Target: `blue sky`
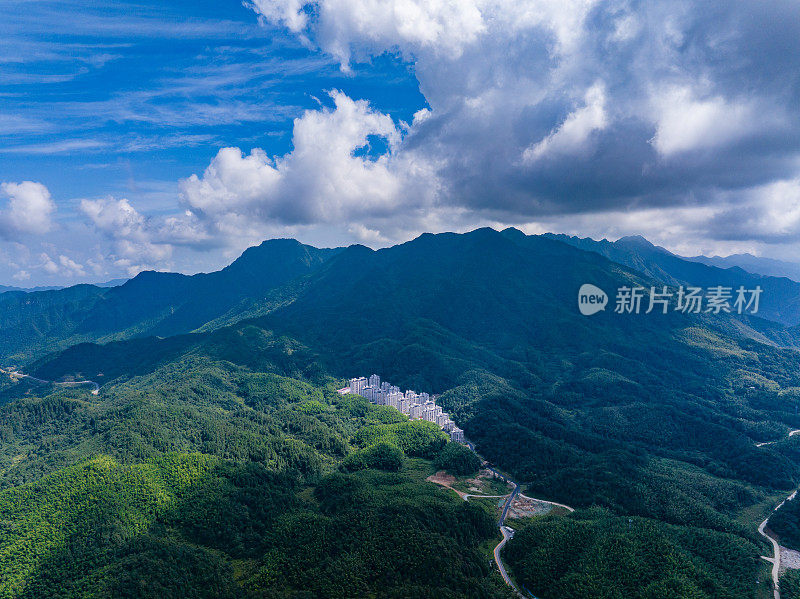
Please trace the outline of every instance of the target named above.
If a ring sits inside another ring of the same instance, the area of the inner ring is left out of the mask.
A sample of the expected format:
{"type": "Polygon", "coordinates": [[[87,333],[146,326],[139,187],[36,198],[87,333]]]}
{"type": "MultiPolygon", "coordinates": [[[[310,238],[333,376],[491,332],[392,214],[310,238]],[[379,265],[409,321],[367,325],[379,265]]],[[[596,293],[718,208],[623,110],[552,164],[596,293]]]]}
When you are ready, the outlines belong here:
{"type": "Polygon", "coordinates": [[[363,243],[374,247],[408,239],[424,231],[462,230],[485,225],[611,237],[637,233],[685,254],[749,252],[791,260],[800,248],[800,62],[800,7],[793,1],[721,3],[672,0],[654,5],[633,0],[465,0],[455,3],[414,0],[274,0],[154,3],[21,1],[0,0],[0,285],[66,284],[131,276],[145,268],[194,272],[221,267],[249,245],[271,236],[291,236],[320,245],[363,243]]]}
{"type": "Polygon", "coordinates": [[[325,90],[340,89],[352,97],[367,97],[376,108],[398,119],[408,119],[425,103],[409,65],[387,54],[359,67],[351,76],[342,73],[336,60],[308,48],[280,28],[260,25],[253,11],[236,2],[113,3],[28,1],[0,3],[3,34],[0,46],[3,61],[0,181],[32,180],[45,183],[57,202],[108,195],[126,197],[146,211],[171,211],[168,198],[177,194],[177,180],[203,169],[222,146],[259,147],[272,154],[283,154],[291,148],[291,119],[328,101],[325,90]]]}

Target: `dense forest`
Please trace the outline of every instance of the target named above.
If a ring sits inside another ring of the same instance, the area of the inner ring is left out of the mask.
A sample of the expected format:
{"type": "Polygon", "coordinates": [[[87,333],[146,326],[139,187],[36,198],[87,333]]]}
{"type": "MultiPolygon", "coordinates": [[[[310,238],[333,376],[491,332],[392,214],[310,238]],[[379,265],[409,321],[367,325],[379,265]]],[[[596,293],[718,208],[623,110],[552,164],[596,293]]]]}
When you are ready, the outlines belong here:
{"type": "Polygon", "coordinates": [[[647,519],[614,515],[606,510],[596,508],[574,513],[567,517],[543,517],[526,526],[516,534],[506,553],[508,562],[519,583],[542,599],[566,598],[627,599],[707,599],[721,597],[752,597],[759,571],[758,547],[736,535],[671,525],[647,519]]]}
{"type": "MultiPolygon", "coordinates": [[[[436,426],[406,420],[398,411],[333,391],[347,377],[375,372],[403,387],[433,392],[485,458],[523,484],[525,494],[574,506],[577,512],[513,522],[517,532],[504,549],[512,576],[541,599],[569,597],[726,597],[762,599],[768,589],[768,546],[755,528],[800,481],[800,437],[787,434],[800,426],[800,353],[772,342],[797,332],[763,320],[704,315],[579,315],[574,307],[576,287],[589,279],[604,288],[651,282],[645,275],[553,240],[480,230],[466,235],[425,235],[412,242],[377,252],[357,246],[307,261],[302,247],[295,280],[273,289],[288,272],[258,288],[261,299],[224,298],[225,314],[189,333],[158,304],[135,328],[142,333],[173,323],[179,335],[155,337],[127,333],[106,344],[81,343],[51,354],[8,335],[16,356],[28,352],[21,369],[46,381],[95,380],[102,385],[99,393],[1,377],[0,392],[0,582],[4,596],[503,597],[509,592],[490,565],[491,547],[497,542],[496,505],[466,502],[424,480],[438,468],[469,477],[477,467],[473,453],[452,445],[436,426]],[[363,294],[366,285],[404,292],[363,294]],[[228,306],[243,300],[241,313],[228,306]]],[[[96,339],[99,328],[76,317],[58,343],[96,339]]]]}
{"type": "MultiPolygon", "coordinates": [[[[0,408],[3,477],[0,497],[0,596],[5,597],[446,597],[506,597],[503,581],[493,575],[481,547],[497,536],[494,513],[423,480],[435,470],[432,462],[447,446],[446,436],[429,423],[409,422],[396,410],[371,405],[360,397],[334,394],[332,381],[314,383],[272,372],[256,372],[227,363],[187,358],[145,375],[107,386],[98,397],[81,390],[56,390],[40,398],[29,394],[0,408]]],[[[6,385],[7,398],[20,390],[6,385]]]]}
{"type": "Polygon", "coordinates": [[[768,523],[769,528],[779,540],[781,545],[794,550],[800,550],[800,501],[795,497],[791,500],[787,500],[780,509],[770,516],[768,523]]]}

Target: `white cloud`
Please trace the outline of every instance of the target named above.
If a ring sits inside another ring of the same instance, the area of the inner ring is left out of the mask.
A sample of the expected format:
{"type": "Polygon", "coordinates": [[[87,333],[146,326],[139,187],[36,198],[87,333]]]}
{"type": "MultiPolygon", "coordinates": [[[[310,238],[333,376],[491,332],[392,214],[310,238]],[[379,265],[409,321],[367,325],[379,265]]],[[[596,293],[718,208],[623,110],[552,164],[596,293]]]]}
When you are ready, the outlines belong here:
{"type": "Polygon", "coordinates": [[[320,223],[344,224],[354,220],[387,217],[396,213],[399,208],[430,201],[436,185],[429,182],[432,173],[423,165],[414,164],[409,155],[399,160],[394,153],[403,138],[401,132],[390,117],[373,110],[366,101],[354,100],[340,92],[330,92],[335,107],[306,112],[294,122],[292,151],[282,156],[270,157],[263,150],[255,149],[245,156],[239,148],[222,148],[200,178],[195,174],[181,182],[181,198],[190,213],[215,230],[214,234],[229,237],[252,235],[267,225],[305,226],[320,223]],[[387,150],[370,156],[369,147],[378,138],[387,146],[387,150]]]}
{"type": "Polygon", "coordinates": [[[652,99],[655,113],[656,131],[652,143],[661,155],[667,157],[682,152],[719,147],[738,140],[750,133],[760,120],[751,105],[726,99],[721,96],[714,96],[702,99],[698,99],[694,90],[688,86],[672,86],[654,92],[652,99]]]}
{"type": "Polygon", "coordinates": [[[584,99],[585,105],[569,114],[562,124],[541,141],[527,148],[523,154],[523,161],[529,163],[533,162],[549,155],[575,154],[585,149],[592,133],[596,131],[605,129],[607,122],[605,106],[605,92],[603,83],[597,83],[587,90],[584,99]]]}
{"type": "Polygon", "coordinates": [[[762,234],[767,235],[800,237],[800,178],[797,179],[778,181],[760,187],[754,192],[760,208],[756,225],[762,234]]]}
{"type": "Polygon", "coordinates": [[[38,266],[48,274],[50,275],[54,275],[59,273],[59,268],[57,264],[48,254],[43,252],[39,257],[41,262],[38,266]]]}
{"type": "Polygon", "coordinates": [[[167,260],[171,257],[173,248],[170,243],[161,239],[158,228],[134,208],[126,198],[117,200],[111,198],[96,200],[81,200],[80,209],[98,231],[113,242],[113,252],[110,257],[111,262],[118,268],[123,268],[131,277],[143,270],[154,268],[161,269],[168,267],[167,260]]]}
{"type": "Polygon", "coordinates": [[[110,144],[105,141],[93,139],[69,139],[67,140],[39,143],[35,144],[13,145],[6,145],[0,149],[0,153],[13,154],[40,155],[73,153],[79,151],[92,151],[106,149],[110,144]]]}
{"type": "Polygon", "coordinates": [[[12,183],[8,182],[0,184],[0,191],[9,197],[7,208],[0,213],[0,235],[5,231],[6,236],[14,236],[20,234],[35,234],[39,235],[49,232],[52,226],[52,215],[56,211],[56,207],[47,188],[40,183],[29,181],[18,183],[12,183]]]}
{"type": "Polygon", "coordinates": [[[319,39],[325,49],[341,61],[346,69],[355,42],[368,45],[378,52],[395,47],[404,50],[427,48],[452,55],[459,55],[465,45],[472,43],[486,28],[482,9],[486,2],[471,0],[324,0],[317,2],[306,2],[299,0],[254,0],[253,8],[270,22],[283,24],[295,33],[303,33],[310,24],[306,8],[313,6],[316,11],[316,26],[319,39]]]}
{"type": "Polygon", "coordinates": [[[145,218],[133,208],[127,199],[116,200],[110,199],[103,200],[82,200],[80,206],[81,211],[85,214],[100,231],[117,237],[126,238],[145,235],[144,230],[145,218]]]}
{"type": "Polygon", "coordinates": [[[711,226],[719,238],[735,240],[758,239],[767,243],[800,243],[800,178],[775,181],[768,184],[720,194],[718,210],[711,226]]]}
{"type": "Polygon", "coordinates": [[[83,266],[72,259],[62,254],[58,256],[59,271],[71,277],[86,276],[86,272],[83,266]]]}

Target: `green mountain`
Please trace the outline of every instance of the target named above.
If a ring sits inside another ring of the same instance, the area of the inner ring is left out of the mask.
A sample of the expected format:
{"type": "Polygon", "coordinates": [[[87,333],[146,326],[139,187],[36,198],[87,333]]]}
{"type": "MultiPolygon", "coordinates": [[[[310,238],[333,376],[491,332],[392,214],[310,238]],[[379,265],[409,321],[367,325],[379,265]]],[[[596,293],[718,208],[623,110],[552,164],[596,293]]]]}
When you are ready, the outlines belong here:
{"type": "MultiPolygon", "coordinates": [[[[756,529],[772,507],[800,482],[800,437],[786,434],[800,427],[800,354],[775,339],[793,340],[795,332],[778,323],[703,314],[617,314],[610,308],[586,318],[577,309],[578,288],[587,282],[609,291],[622,285],[659,283],[664,280],[553,238],[482,229],[466,234],[424,235],[413,241],[376,252],[358,245],[331,253],[279,283],[187,333],[78,344],[29,362],[23,371],[46,380],[90,379],[103,383],[99,395],[23,380],[0,385],[0,522],[0,578],[5,596],[178,596],[177,586],[193,589],[194,596],[295,597],[501,597],[508,591],[487,565],[488,550],[498,541],[495,502],[464,501],[424,480],[445,458],[436,430],[418,430],[400,414],[333,391],[347,377],[375,372],[403,387],[434,392],[485,458],[521,482],[525,494],[570,505],[576,512],[510,520],[518,532],[503,551],[513,578],[541,599],[643,597],[762,598],[768,590],[767,545],[756,529]]],[[[153,330],[180,330],[163,318],[153,330]]]]}
{"type": "Polygon", "coordinates": [[[221,271],[188,276],[179,274],[148,271],[142,273],[118,287],[104,288],[82,285],[60,290],[24,294],[20,292],[0,294],[0,356],[19,362],[30,356],[64,348],[81,341],[102,341],[148,335],[168,336],[192,331],[229,312],[238,313],[244,311],[254,302],[261,302],[271,290],[311,271],[340,250],[319,249],[304,245],[294,240],[279,239],[267,241],[244,252],[240,258],[221,271]]]}
{"type": "Polygon", "coordinates": [[[763,290],[759,310],[759,316],[789,326],[797,326],[800,322],[800,283],[783,276],[766,276],[749,272],[738,266],[720,267],[681,257],[651,243],[641,236],[624,237],[615,242],[597,241],[591,239],[548,234],[546,236],[588,251],[599,253],[613,261],[630,267],[647,275],[659,283],[673,286],[682,285],[693,285],[706,288],[719,285],[736,289],[740,286],[750,289],[760,286],[763,290]]]}

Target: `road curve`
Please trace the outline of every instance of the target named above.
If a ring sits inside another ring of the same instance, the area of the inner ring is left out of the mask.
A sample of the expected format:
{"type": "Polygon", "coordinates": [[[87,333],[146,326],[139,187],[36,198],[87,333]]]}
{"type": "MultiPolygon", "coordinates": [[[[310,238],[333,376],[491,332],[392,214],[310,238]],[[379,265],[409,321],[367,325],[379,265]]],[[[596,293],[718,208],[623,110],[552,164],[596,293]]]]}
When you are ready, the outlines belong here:
{"type": "MultiPolygon", "coordinates": [[[[756,447],[761,447],[771,445],[777,443],[777,441],[769,441],[771,442],[767,442],[755,443],[756,447]]],[[[789,437],[800,434],[800,429],[796,429],[798,430],[793,430],[788,433],[787,437],[789,437]]]]}
{"type": "Polygon", "coordinates": [[[42,384],[52,384],[57,386],[70,387],[87,386],[87,385],[92,387],[91,392],[94,396],[99,394],[100,386],[97,382],[87,380],[58,382],[41,379],[20,372],[15,370],[5,369],[0,369],[0,371],[7,373],[10,377],[23,378],[42,384]]]}
{"type": "Polygon", "coordinates": [[[797,491],[795,491],[779,504],[775,508],[765,520],[759,525],[758,532],[769,540],[773,547],[774,557],[761,556],[764,560],[773,564],[772,570],[773,590],[773,599],[780,599],[779,579],[780,561],[780,546],[776,539],[769,535],[765,530],[768,523],[769,518],[783,506],[787,501],[791,501],[797,495],[797,491]]]}
{"type": "MultiPolygon", "coordinates": [[[[527,599],[525,595],[518,589],[508,574],[502,561],[500,553],[508,540],[513,537],[513,529],[504,525],[504,523],[514,499],[518,496],[537,501],[564,508],[572,513],[574,509],[566,505],[545,500],[541,500],[525,496],[520,493],[520,485],[515,481],[488,465],[487,468],[497,477],[513,486],[513,490],[507,497],[498,521],[498,526],[503,537],[501,541],[496,545],[493,551],[494,559],[500,573],[504,581],[513,591],[517,596],[523,599],[527,599]]],[[[474,445],[467,440],[466,444],[472,451],[476,451],[474,445]]],[[[468,496],[462,496],[467,502],[468,496]]],[[[483,496],[486,497],[499,497],[497,496],[483,496]]],[[[469,496],[481,497],[477,495],[471,495],[469,496]]]]}
{"type": "Polygon", "coordinates": [[[501,560],[500,553],[508,540],[512,536],[508,527],[501,525],[500,528],[503,538],[494,549],[494,558],[501,576],[507,585],[520,597],[525,598],[525,597],[517,588],[509,576],[501,560]]]}
{"type": "MultiPolygon", "coordinates": [[[[781,559],[780,556],[780,546],[777,540],[771,536],[765,531],[770,517],[776,512],[788,501],[794,499],[798,491],[794,490],[787,498],[780,502],[763,522],[759,525],[758,530],[759,534],[768,539],[773,548],[773,557],[761,556],[765,561],[772,563],[772,569],[771,573],[773,584],[773,599],[780,599],[779,579],[781,559]]],[[[800,429],[789,431],[787,438],[800,434],[800,429]]],[[[777,441],[756,443],[756,447],[760,447],[776,443],[777,441]]]]}

